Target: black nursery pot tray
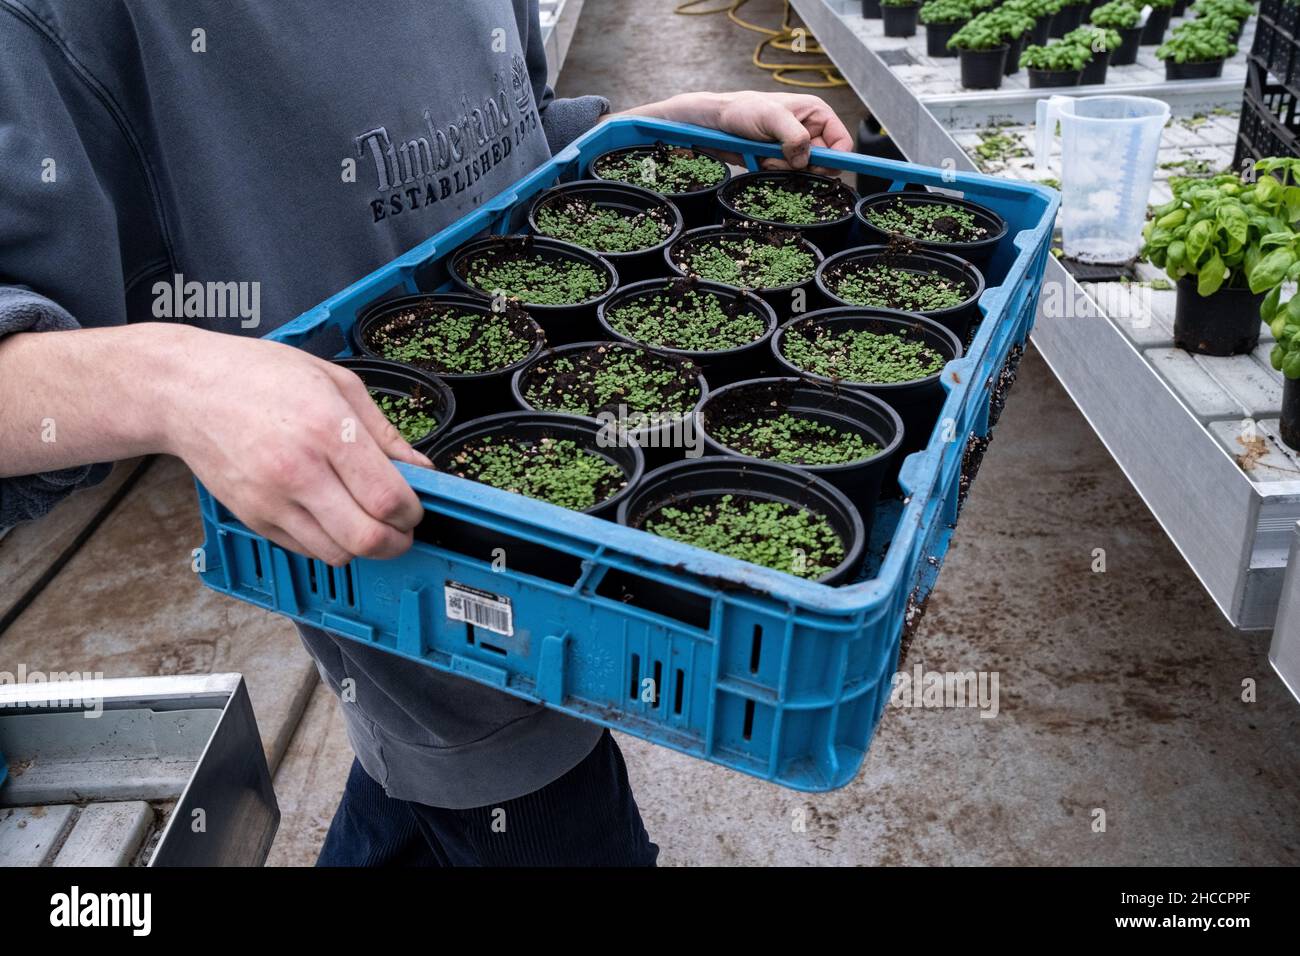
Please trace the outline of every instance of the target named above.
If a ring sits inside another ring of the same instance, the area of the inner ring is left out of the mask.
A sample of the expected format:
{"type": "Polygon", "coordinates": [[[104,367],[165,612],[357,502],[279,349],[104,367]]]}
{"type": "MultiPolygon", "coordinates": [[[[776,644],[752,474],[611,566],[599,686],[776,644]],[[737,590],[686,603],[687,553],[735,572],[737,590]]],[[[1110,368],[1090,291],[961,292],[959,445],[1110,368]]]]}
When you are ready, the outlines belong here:
{"type": "Polygon", "coordinates": [[[852,188],[837,179],[804,171],[784,170],[749,172],[733,178],[718,191],[718,201],[725,217],[745,220],[780,229],[797,230],[823,251],[838,251],[848,241],[854,220],[854,211],[857,195],[852,188]],[[817,203],[836,208],[842,205],[845,212],[830,219],[811,224],[788,223],[764,218],[743,210],[737,204],[737,199],[743,191],[754,185],[771,185],[787,191],[810,194],[817,203]]]}
{"type": "Polygon", "coordinates": [[[981,267],[986,266],[1009,229],[1006,221],[994,211],[968,200],[935,193],[900,192],[876,193],[861,199],[855,212],[860,228],[872,243],[885,243],[895,238],[910,241],[927,250],[953,254],[981,267]],[[869,220],[869,212],[874,209],[893,207],[897,205],[916,207],[928,205],[952,206],[969,212],[976,222],[986,233],[978,239],[959,239],[952,241],[941,241],[930,239],[916,239],[878,227],[869,220]]]}
{"type": "Polygon", "coordinates": [[[985,288],[984,275],[973,264],[955,255],[925,250],[895,241],[889,245],[876,245],[847,250],[825,260],[818,268],[816,283],[823,297],[837,305],[848,306],[889,308],[921,315],[938,322],[953,332],[962,343],[968,343],[973,325],[980,319],[979,299],[985,288]],[[967,292],[965,300],[959,304],[948,308],[929,310],[907,307],[911,303],[853,303],[837,294],[838,280],[859,266],[872,264],[882,265],[923,276],[934,276],[961,284],[967,292]]]}
{"type": "Polygon", "coordinates": [[[333,363],[354,372],[371,391],[396,398],[412,398],[428,400],[428,407],[420,409],[435,418],[437,426],[425,435],[409,442],[415,450],[425,453],[449,430],[457,414],[457,404],[451,388],[439,378],[407,365],[372,357],[334,359],[333,363]]]}
{"type": "Polygon", "coordinates": [[[870,457],[839,464],[813,464],[785,461],[834,484],[858,507],[869,539],[874,510],[886,480],[892,485],[901,464],[900,450],[904,441],[904,426],[899,414],[883,400],[863,392],[815,383],[801,378],[777,377],[737,382],[713,392],[700,408],[699,421],[707,455],[730,455],[749,460],[776,460],[728,445],[714,435],[729,424],[753,422],[785,413],[854,434],[880,449],[870,457]]]}
{"type": "Polygon", "coordinates": [[[711,387],[717,387],[744,377],[755,377],[770,363],[769,340],[777,325],[776,315],[771,305],[756,294],[717,283],[688,278],[650,280],[622,287],[599,307],[597,317],[604,334],[613,339],[633,343],[690,360],[703,369],[711,387]],[[660,296],[671,300],[691,293],[715,297],[727,314],[746,314],[754,316],[763,323],[764,331],[760,336],[745,344],[726,349],[699,351],[674,347],[662,341],[644,340],[615,326],[614,317],[623,305],[660,296]]]}
{"type": "Polygon", "coordinates": [[[1217,78],[1222,75],[1225,59],[1199,62],[1178,63],[1170,59],[1165,61],[1165,71],[1166,79],[1171,81],[1175,80],[1217,78]]]}
{"type": "Polygon", "coordinates": [[[662,257],[664,249],[680,235],[683,229],[682,214],[672,202],[661,195],[634,185],[591,178],[562,184],[540,193],[530,205],[527,216],[529,227],[534,233],[563,241],[573,241],[550,235],[538,224],[539,211],[561,207],[573,200],[581,200],[598,209],[609,209],[630,215],[649,214],[667,230],[659,242],[635,251],[620,252],[595,249],[588,250],[605,258],[616,269],[619,284],[626,284],[662,274],[662,257]]]}
{"type": "MultiPolygon", "coordinates": [[[[681,383],[691,382],[695,390],[695,398],[689,409],[667,410],[658,423],[630,431],[628,436],[640,446],[648,469],[685,457],[695,414],[709,394],[709,384],[697,365],[688,358],[626,342],[593,341],[572,344],[544,351],[514,373],[510,386],[513,400],[518,407],[528,411],[541,411],[530,402],[527,394],[534,378],[560,358],[586,363],[593,369],[599,365],[600,357],[621,351],[646,356],[648,361],[677,369],[681,383]]],[[[566,411],[562,414],[576,414],[606,422],[619,422],[620,410],[616,401],[581,412],[566,411]]],[[[571,393],[577,386],[576,382],[566,390],[571,393]]]]}
{"type": "MultiPolygon", "coordinates": [[[[611,440],[609,433],[602,433],[600,424],[592,419],[567,414],[517,411],[488,416],[462,425],[442,435],[427,453],[437,471],[451,471],[451,459],[469,443],[486,438],[502,443],[529,444],[545,439],[574,441],[578,446],[617,466],[624,473],[625,483],[621,489],[581,512],[612,520],[619,505],[639,482],[644,471],[644,459],[640,449],[633,443],[611,440]]],[[[475,526],[488,539],[499,540],[500,536],[493,528],[475,526]]]]}
{"type": "Polygon", "coordinates": [[[895,334],[911,341],[919,341],[942,355],[946,363],[963,356],[962,344],[951,331],[933,320],[909,313],[886,309],[855,307],[841,307],[821,310],[793,320],[778,328],[772,339],[773,353],[784,375],[793,375],[818,384],[865,391],[884,400],[901,416],[904,430],[903,456],[927,446],[946,396],[941,380],[942,369],[924,377],[904,382],[880,383],[829,377],[804,370],[787,358],[783,350],[786,337],[793,331],[821,327],[836,331],[852,329],[879,334],[895,334]]]}
{"type": "Polygon", "coordinates": [[[769,304],[775,312],[778,322],[798,312],[810,311],[818,306],[815,279],[816,268],[823,259],[823,251],[797,230],[781,229],[750,222],[736,222],[727,225],[689,230],[665,250],[664,257],[669,270],[676,275],[688,278],[696,274],[690,270],[693,251],[709,243],[728,241],[742,242],[747,239],[778,246],[793,245],[812,257],[812,265],[805,279],[778,286],[767,287],[731,284],[711,277],[701,276],[697,278],[730,288],[751,291],[769,304]]]}
{"type": "Polygon", "coordinates": [[[527,289],[503,289],[508,297],[518,299],[526,311],[544,329],[547,341],[552,345],[597,338],[596,308],[613,293],[618,285],[618,276],[613,266],[601,256],[571,244],[533,235],[510,235],[506,236],[490,236],[464,244],[453,253],[448,262],[448,270],[454,283],[464,292],[482,299],[491,299],[494,291],[472,284],[470,270],[476,263],[485,262],[490,265],[522,259],[539,263],[582,264],[588,266],[604,279],[605,288],[577,302],[556,304],[531,301],[527,289]]]}
{"type": "MultiPolygon", "coordinates": [[[[685,229],[715,224],[719,221],[721,211],[717,201],[717,192],[732,176],[731,169],[726,163],[711,157],[706,157],[721,168],[722,176],[717,182],[690,190],[677,192],[656,188],[648,175],[629,184],[648,189],[670,200],[680,211],[685,229]]],[[[587,167],[588,178],[612,182],[628,182],[602,172],[610,163],[630,158],[645,166],[648,172],[658,167],[646,163],[662,165],[670,163],[675,154],[705,155],[695,150],[658,143],[651,146],[638,145],[610,150],[595,157],[587,167]]]]}
{"type": "Polygon", "coordinates": [[[529,342],[528,353],[519,359],[494,369],[478,373],[454,373],[414,360],[402,362],[439,377],[453,390],[460,419],[464,421],[516,408],[510,390],[510,380],[516,370],[531,361],[545,346],[545,335],[540,326],[517,304],[508,301],[499,313],[493,313],[493,303],[470,295],[444,293],[408,296],[381,301],[365,310],[351,328],[351,334],[354,350],[362,355],[386,359],[376,336],[420,328],[430,311],[450,309],[480,317],[480,321],[501,320],[508,322],[516,336],[529,342]]]}
{"type": "MultiPolygon", "coordinates": [[[[810,510],[825,516],[844,547],[845,557],[834,569],[816,580],[829,585],[837,585],[850,581],[860,568],[864,558],[866,537],[862,518],[858,510],[842,492],[828,482],[801,469],[770,462],[721,456],[708,456],[671,464],[650,472],[618,508],[618,520],[622,524],[639,529],[663,507],[710,503],[726,495],[786,504],[810,510]]],[[[675,597],[667,592],[661,599],[673,604],[675,597]]],[[[651,590],[654,582],[646,581],[646,589],[651,590]]],[[[652,595],[642,593],[637,596],[643,600],[652,595]]]]}

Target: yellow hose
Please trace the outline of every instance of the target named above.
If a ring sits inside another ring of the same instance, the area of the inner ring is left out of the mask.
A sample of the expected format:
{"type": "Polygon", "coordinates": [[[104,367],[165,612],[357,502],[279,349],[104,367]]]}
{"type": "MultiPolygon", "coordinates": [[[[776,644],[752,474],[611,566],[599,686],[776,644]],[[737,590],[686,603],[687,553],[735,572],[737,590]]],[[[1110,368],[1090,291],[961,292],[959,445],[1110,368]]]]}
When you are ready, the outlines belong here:
{"type": "Polygon", "coordinates": [[[674,13],[681,15],[709,15],[725,13],[731,21],[742,28],[764,36],[753,52],[751,61],[755,67],[769,72],[776,82],[801,88],[822,89],[843,86],[847,83],[833,64],[772,63],[762,59],[766,47],[802,55],[825,56],[825,51],[806,29],[791,25],[791,9],[789,0],[785,0],[781,28],[773,29],[743,20],[737,13],[749,0],[724,0],[724,5],[702,9],[695,9],[705,3],[717,3],[717,0],[685,0],[674,9],[674,13]],[[792,74],[815,73],[822,75],[820,80],[806,80],[793,78],[792,74]],[[795,49],[795,43],[801,44],[802,49],[795,49]]]}

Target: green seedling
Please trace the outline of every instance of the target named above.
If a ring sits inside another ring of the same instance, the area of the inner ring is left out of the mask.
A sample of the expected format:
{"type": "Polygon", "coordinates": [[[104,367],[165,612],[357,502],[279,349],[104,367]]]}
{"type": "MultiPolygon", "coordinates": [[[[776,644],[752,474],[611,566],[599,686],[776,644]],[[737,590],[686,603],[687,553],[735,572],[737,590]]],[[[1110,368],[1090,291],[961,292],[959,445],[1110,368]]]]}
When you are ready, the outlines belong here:
{"type": "Polygon", "coordinates": [[[691,289],[678,293],[671,290],[644,294],[606,311],[606,320],[614,331],[644,345],[690,352],[711,352],[735,349],[756,341],[764,335],[767,325],[759,315],[739,301],[727,304],[711,292],[691,289]]]}
{"type": "Polygon", "coordinates": [[[472,260],[465,265],[466,282],[489,295],[499,292],[528,304],[541,305],[568,305],[584,302],[605,292],[608,287],[608,277],[585,262],[567,259],[547,260],[540,255],[520,256],[512,258],[483,256],[472,260]]]}
{"type": "Polygon", "coordinates": [[[651,533],[745,561],[806,578],[818,578],[832,571],[847,556],[844,544],[825,515],[782,502],[765,501],[738,495],[724,495],[713,501],[662,507],[644,520],[642,527],[651,533]]]}
{"type": "Polygon", "coordinates": [[[891,332],[878,333],[860,329],[835,329],[817,325],[793,328],[787,331],[782,342],[782,353],[794,365],[804,371],[836,380],[877,384],[888,384],[914,381],[938,373],[946,363],[945,357],[922,341],[891,332]]]}
{"type": "Polygon", "coordinates": [[[633,430],[657,416],[688,414],[701,399],[697,368],[689,361],[680,361],[636,347],[610,344],[594,347],[577,353],[543,357],[529,371],[523,384],[524,399],[535,409],[596,417],[603,412],[618,413],[621,408],[626,412],[626,427],[633,430]]]}
{"type": "Polygon", "coordinates": [[[718,160],[690,149],[669,147],[661,145],[627,152],[615,157],[606,157],[593,169],[593,174],[603,179],[624,182],[666,194],[694,192],[718,185],[726,176],[726,166],[718,160]]]}
{"type": "Polygon", "coordinates": [[[538,230],[544,235],[598,252],[625,253],[650,249],[662,243],[671,233],[673,228],[663,206],[635,213],[591,202],[580,196],[564,196],[543,205],[535,213],[538,230]]]}
{"type": "Polygon", "coordinates": [[[613,496],[626,484],[626,476],[618,466],[569,439],[542,438],[534,441],[522,441],[487,436],[470,439],[447,458],[446,470],[451,474],[574,510],[585,510],[613,496]]]}
{"type": "Polygon", "coordinates": [[[938,202],[915,203],[900,198],[892,201],[877,203],[866,210],[867,219],[879,229],[887,233],[921,241],[952,243],[975,241],[986,237],[988,230],[980,224],[972,212],[965,208],[947,203],[938,202]]]}
{"type": "Polygon", "coordinates": [[[369,389],[369,394],[393,426],[397,428],[403,439],[409,443],[413,443],[422,439],[434,431],[438,426],[438,419],[432,414],[434,402],[423,396],[405,395],[399,396],[382,392],[377,389],[369,389]]]}
{"type": "Polygon", "coordinates": [[[817,261],[792,233],[781,240],[750,237],[736,238],[705,238],[692,241],[688,251],[678,262],[686,273],[707,280],[747,289],[774,289],[793,285],[810,279],[816,271],[817,261]]]}
{"type": "Polygon", "coordinates": [[[511,310],[483,314],[465,311],[449,306],[414,307],[386,317],[382,324],[367,331],[368,346],[385,358],[425,368],[440,374],[461,375],[484,373],[504,368],[527,357],[535,343],[534,331],[519,312],[511,310]]]}
{"type": "Polygon", "coordinates": [[[881,451],[878,445],[865,439],[860,433],[784,411],[773,415],[760,417],[752,421],[731,421],[717,424],[709,429],[711,436],[720,443],[748,456],[790,464],[819,466],[845,464],[870,458],[881,451]]]}

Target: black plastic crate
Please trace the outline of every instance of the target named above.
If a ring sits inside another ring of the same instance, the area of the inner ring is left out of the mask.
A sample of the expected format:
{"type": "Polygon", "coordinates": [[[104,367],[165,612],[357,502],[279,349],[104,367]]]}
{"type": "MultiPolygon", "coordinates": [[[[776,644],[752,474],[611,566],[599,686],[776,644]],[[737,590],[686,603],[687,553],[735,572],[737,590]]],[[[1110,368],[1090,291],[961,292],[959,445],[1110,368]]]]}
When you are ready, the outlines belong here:
{"type": "MultiPolygon", "coordinates": [[[[1269,68],[1258,52],[1259,41],[1249,58],[1233,166],[1240,170],[1244,161],[1273,156],[1300,157],[1300,97],[1292,86],[1281,81],[1269,68]]],[[[1289,55],[1300,72],[1300,61],[1293,48],[1289,55]]]]}

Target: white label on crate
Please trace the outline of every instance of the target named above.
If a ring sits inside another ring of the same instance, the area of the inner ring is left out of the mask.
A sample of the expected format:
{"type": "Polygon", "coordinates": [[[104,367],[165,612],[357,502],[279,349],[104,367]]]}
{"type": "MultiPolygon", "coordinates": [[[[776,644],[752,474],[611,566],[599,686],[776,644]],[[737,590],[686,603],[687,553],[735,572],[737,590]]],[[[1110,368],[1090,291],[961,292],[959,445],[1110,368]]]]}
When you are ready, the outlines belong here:
{"type": "Polygon", "coordinates": [[[509,598],[453,582],[448,582],[444,587],[447,617],[451,620],[460,621],[506,636],[514,636],[512,603],[509,598]]]}

